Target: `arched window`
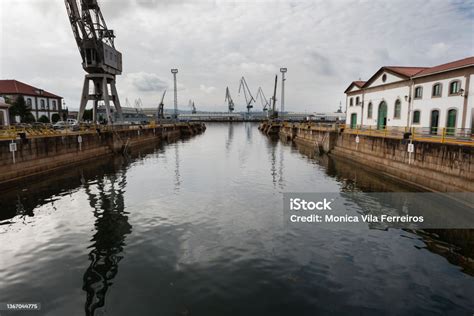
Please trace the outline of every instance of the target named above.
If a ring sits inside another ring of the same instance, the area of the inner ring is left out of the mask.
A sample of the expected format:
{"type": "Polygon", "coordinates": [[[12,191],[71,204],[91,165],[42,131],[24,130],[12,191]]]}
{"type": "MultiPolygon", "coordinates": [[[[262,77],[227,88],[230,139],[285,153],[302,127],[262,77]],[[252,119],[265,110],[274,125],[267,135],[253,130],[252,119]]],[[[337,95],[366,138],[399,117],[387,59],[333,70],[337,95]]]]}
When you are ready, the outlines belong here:
{"type": "Polygon", "coordinates": [[[421,99],[423,94],[423,88],[420,86],[419,86],[415,88],[415,94],[414,98],[417,99],[421,99]]]}
{"type": "Polygon", "coordinates": [[[457,114],[457,110],[455,109],[449,109],[447,113],[446,132],[447,135],[453,135],[455,134],[456,124],[457,114]]]}
{"type": "Polygon", "coordinates": [[[56,111],[56,102],[54,99],[52,102],[52,110],[56,111]]]}
{"type": "Polygon", "coordinates": [[[356,103],[354,104],[359,105],[359,100],[360,102],[359,97],[356,97],[356,103]]]}
{"type": "Polygon", "coordinates": [[[32,102],[31,98],[27,98],[26,102],[27,106],[31,107],[32,106],[32,102]]]}
{"type": "Polygon", "coordinates": [[[432,97],[441,97],[442,93],[442,87],[441,83],[437,83],[433,85],[432,92],[432,97]]]}
{"type": "Polygon", "coordinates": [[[459,93],[461,84],[460,80],[455,80],[450,83],[449,90],[449,94],[451,95],[455,95],[459,93]]]}
{"type": "Polygon", "coordinates": [[[398,98],[395,102],[394,109],[394,119],[400,119],[401,115],[401,102],[398,98]]]}
{"type": "Polygon", "coordinates": [[[40,105],[42,110],[46,109],[45,108],[45,101],[44,100],[40,100],[40,105]]]}
{"type": "Polygon", "coordinates": [[[371,102],[368,104],[368,107],[367,118],[372,118],[373,108],[373,106],[371,102]]]}
{"type": "Polygon", "coordinates": [[[413,113],[413,117],[412,122],[414,124],[419,124],[420,122],[421,112],[419,110],[415,110],[413,113]]]}
{"type": "Polygon", "coordinates": [[[351,96],[349,104],[351,106],[353,106],[353,99],[351,96]]]}

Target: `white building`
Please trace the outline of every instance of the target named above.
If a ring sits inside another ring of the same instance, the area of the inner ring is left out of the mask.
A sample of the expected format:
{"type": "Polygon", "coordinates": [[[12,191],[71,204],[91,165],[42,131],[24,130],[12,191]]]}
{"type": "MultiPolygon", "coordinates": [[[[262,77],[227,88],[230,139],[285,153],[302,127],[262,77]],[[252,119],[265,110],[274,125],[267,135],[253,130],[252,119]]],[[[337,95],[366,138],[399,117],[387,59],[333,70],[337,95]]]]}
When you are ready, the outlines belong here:
{"type": "Polygon", "coordinates": [[[415,127],[427,133],[440,134],[444,127],[447,133],[461,133],[465,135],[470,134],[474,123],[474,98],[472,94],[474,90],[474,57],[470,57],[434,67],[398,67],[386,66],[381,68],[367,81],[353,81],[345,91],[346,97],[346,124],[352,128],[361,127],[378,129],[415,127]]]}
{"type": "Polygon", "coordinates": [[[9,109],[10,105],[5,102],[4,98],[0,97],[0,127],[7,126],[9,125],[9,109]]]}
{"type": "Polygon", "coordinates": [[[60,115],[61,107],[62,97],[41,89],[32,86],[16,80],[0,80],[0,95],[11,100],[15,99],[21,95],[25,100],[26,104],[31,110],[31,112],[37,121],[42,116],[46,116],[51,121],[53,113],[60,115]]]}

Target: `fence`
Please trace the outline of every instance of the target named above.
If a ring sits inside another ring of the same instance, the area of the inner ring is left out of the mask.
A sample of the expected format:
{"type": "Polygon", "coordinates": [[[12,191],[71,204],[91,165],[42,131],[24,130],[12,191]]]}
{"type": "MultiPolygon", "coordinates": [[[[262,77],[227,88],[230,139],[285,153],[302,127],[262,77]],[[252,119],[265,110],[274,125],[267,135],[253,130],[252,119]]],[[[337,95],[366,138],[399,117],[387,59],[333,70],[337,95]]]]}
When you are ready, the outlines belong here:
{"type": "Polygon", "coordinates": [[[113,131],[114,132],[128,130],[134,130],[152,128],[176,126],[185,124],[187,123],[172,123],[158,124],[151,122],[150,124],[144,125],[106,125],[84,124],[79,126],[73,127],[70,126],[63,129],[53,129],[52,127],[39,125],[39,126],[24,124],[4,127],[0,127],[0,140],[14,140],[23,137],[31,138],[38,137],[51,137],[72,135],[76,135],[97,133],[98,131],[103,132],[113,131]]]}
{"type": "Polygon", "coordinates": [[[344,133],[382,137],[404,139],[409,139],[418,141],[422,141],[442,143],[447,143],[474,146],[474,139],[473,130],[470,128],[454,128],[422,127],[387,127],[377,128],[374,126],[361,126],[359,125],[355,127],[346,126],[344,133]]]}

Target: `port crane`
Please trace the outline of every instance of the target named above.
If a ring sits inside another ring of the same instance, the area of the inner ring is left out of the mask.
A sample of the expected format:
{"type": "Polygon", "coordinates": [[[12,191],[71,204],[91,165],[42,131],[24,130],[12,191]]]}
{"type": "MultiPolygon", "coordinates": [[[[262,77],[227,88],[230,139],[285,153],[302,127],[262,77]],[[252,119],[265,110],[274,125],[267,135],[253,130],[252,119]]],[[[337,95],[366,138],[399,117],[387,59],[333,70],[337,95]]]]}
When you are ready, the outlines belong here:
{"type": "Polygon", "coordinates": [[[164,119],[164,99],[166,92],[166,90],[164,90],[161,100],[159,104],[158,109],[157,118],[160,120],[164,119]]]}
{"type": "Polygon", "coordinates": [[[229,113],[231,113],[233,112],[235,108],[233,100],[230,94],[229,88],[227,87],[226,86],[226,91],[225,102],[228,102],[228,109],[229,113]]]}
{"type": "Polygon", "coordinates": [[[190,100],[189,101],[189,107],[191,108],[192,114],[196,114],[196,109],[194,101],[190,100]]]}
{"type": "Polygon", "coordinates": [[[257,92],[256,99],[256,100],[260,100],[261,103],[263,108],[263,112],[268,111],[269,105],[270,105],[266,97],[265,96],[263,91],[261,87],[260,86],[257,92]]]}
{"type": "Polygon", "coordinates": [[[250,111],[253,107],[252,102],[255,102],[255,100],[251,93],[251,92],[244,77],[242,77],[240,81],[239,89],[239,93],[240,95],[242,89],[245,97],[247,112],[249,113],[250,111]]]}
{"type": "Polygon", "coordinates": [[[82,66],[87,74],[85,75],[78,116],[78,120],[81,121],[88,102],[92,100],[94,104],[93,111],[93,120],[97,123],[97,106],[100,101],[104,102],[106,110],[108,124],[113,124],[112,114],[110,106],[110,101],[114,104],[116,111],[119,115],[119,120],[123,121],[123,115],[116,87],[116,76],[122,74],[122,54],[115,47],[114,43],[115,35],[112,29],[108,29],[102,14],[97,0],[65,0],[66,9],[72,29],[82,60],[82,66]],[[93,93],[89,93],[89,86],[92,81],[93,87],[93,93]],[[110,87],[111,95],[109,95],[109,88],[110,87]]]}
{"type": "Polygon", "coordinates": [[[278,75],[275,75],[275,79],[274,90],[273,96],[272,96],[270,101],[272,102],[272,108],[270,116],[271,119],[274,119],[278,117],[278,114],[276,110],[276,95],[277,85],[278,75]]]}

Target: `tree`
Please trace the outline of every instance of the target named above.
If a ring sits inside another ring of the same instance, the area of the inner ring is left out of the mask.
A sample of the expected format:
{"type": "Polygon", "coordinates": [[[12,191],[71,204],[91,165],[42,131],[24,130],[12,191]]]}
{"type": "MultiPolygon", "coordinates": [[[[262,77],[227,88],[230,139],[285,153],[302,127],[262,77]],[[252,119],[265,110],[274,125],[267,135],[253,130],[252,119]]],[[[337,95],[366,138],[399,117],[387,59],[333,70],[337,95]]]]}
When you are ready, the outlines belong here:
{"type": "Polygon", "coordinates": [[[50,121],[48,117],[44,115],[42,115],[38,120],[38,122],[45,123],[50,123],[50,121]]]}
{"type": "Polygon", "coordinates": [[[60,119],[60,115],[56,113],[54,113],[51,118],[52,123],[55,123],[59,121],[60,119]]]}
{"type": "Polygon", "coordinates": [[[93,110],[91,109],[87,110],[85,110],[83,116],[83,120],[86,121],[92,121],[93,119],[93,110]]]}
{"type": "Polygon", "coordinates": [[[32,123],[36,121],[36,120],[33,114],[31,112],[27,114],[26,115],[26,116],[23,121],[25,122],[23,123],[32,123]]]}
{"type": "Polygon", "coordinates": [[[10,115],[13,117],[18,116],[20,116],[20,119],[21,123],[29,123],[34,122],[34,117],[31,113],[31,110],[26,104],[24,97],[20,95],[16,99],[12,104],[12,106],[9,111],[10,111],[10,115]]]}

